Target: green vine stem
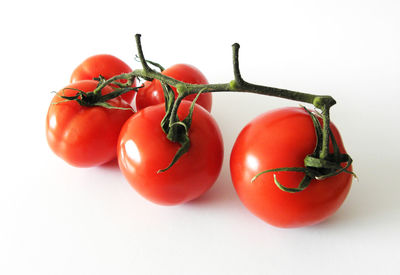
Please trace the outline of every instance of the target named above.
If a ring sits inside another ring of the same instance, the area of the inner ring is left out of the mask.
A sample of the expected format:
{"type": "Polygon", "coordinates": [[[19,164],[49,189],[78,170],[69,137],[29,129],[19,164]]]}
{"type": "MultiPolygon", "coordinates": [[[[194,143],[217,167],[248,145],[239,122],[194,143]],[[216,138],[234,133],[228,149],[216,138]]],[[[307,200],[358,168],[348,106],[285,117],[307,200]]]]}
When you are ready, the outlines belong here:
{"type": "Polygon", "coordinates": [[[305,103],[311,104],[322,111],[323,115],[328,117],[327,122],[329,122],[329,113],[330,107],[337,103],[330,95],[317,95],[277,88],[254,84],[244,81],[239,70],[239,49],[240,47],[238,43],[232,44],[233,54],[233,63],[234,79],[228,83],[216,84],[189,84],[164,75],[154,70],[148,65],[144,56],[140,38],[141,34],[136,34],[135,37],[139,59],[142,65],[142,69],[137,69],[131,72],[115,76],[103,82],[97,89],[101,89],[105,86],[116,82],[117,80],[124,79],[132,81],[133,78],[138,77],[147,80],[151,80],[156,79],[168,85],[176,87],[179,96],[180,95],[187,96],[191,94],[197,94],[201,89],[203,93],[216,92],[245,92],[271,96],[292,100],[305,103]]]}
{"type": "MultiPolygon", "coordinates": [[[[296,101],[311,104],[321,111],[323,123],[323,127],[321,127],[321,144],[319,152],[313,154],[313,159],[317,158],[321,161],[316,165],[321,167],[326,170],[323,163],[328,160],[332,161],[329,151],[330,137],[330,109],[336,102],[330,95],[317,95],[265,86],[250,83],[245,81],[242,77],[239,67],[239,44],[235,42],[232,46],[233,71],[234,79],[228,83],[214,84],[193,84],[185,83],[164,75],[159,72],[152,69],[148,64],[144,56],[140,34],[136,34],[135,37],[137,48],[138,56],[143,69],[138,69],[128,73],[115,76],[102,82],[96,89],[100,90],[108,84],[115,84],[117,80],[126,79],[128,82],[123,84],[119,83],[120,87],[128,86],[136,76],[145,80],[151,80],[156,79],[165,85],[176,87],[178,97],[174,102],[169,115],[169,125],[176,124],[177,115],[176,114],[179,104],[184,97],[193,94],[213,92],[244,92],[272,96],[296,101]]],[[[336,162],[339,166],[336,165],[336,170],[328,169],[327,174],[332,174],[341,167],[339,162],[351,162],[351,158],[335,156],[336,162]]],[[[317,173],[319,177],[323,178],[324,174],[317,173]]],[[[171,138],[170,140],[174,142],[180,142],[171,138]]]]}

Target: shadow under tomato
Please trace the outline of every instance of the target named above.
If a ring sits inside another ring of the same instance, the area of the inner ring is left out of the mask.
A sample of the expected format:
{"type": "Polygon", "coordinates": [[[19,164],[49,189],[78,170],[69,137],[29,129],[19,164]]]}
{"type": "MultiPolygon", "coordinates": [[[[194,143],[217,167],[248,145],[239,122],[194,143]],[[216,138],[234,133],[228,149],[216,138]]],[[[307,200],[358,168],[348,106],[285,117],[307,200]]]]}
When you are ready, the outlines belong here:
{"type": "MultiPolygon", "coordinates": [[[[231,181],[229,169],[224,166],[219,177],[215,184],[205,193],[198,198],[183,204],[183,206],[190,207],[224,205],[235,204],[242,205],[238,197],[231,181]]],[[[115,171],[119,171],[118,159],[116,158],[102,165],[98,166],[99,169],[106,170],[115,171]]]]}
{"type": "Polygon", "coordinates": [[[186,203],[185,205],[194,207],[208,205],[223,205],[225,206],[231,204],[240,204],[240,201],[232,184],[229,172],[227,169],[223,169],[220,176],[215,184],[208,191],[198,198],[186,203]]]}
{"type": "Polygon", "coordinates": [[[337,212],[331,217],[317,225],[315,227],[325,228],[326,227],[336,227],[357,226],[361,228],[369,227],[372,224],[384,224],[389,220],[398,216],[400,204],[397,197],[397,192],[391,192],[385,189],[370,188],[376,183],[371,174],[371,179],[368,179],[362,182],[353,182],[353,185],[349,195],[345,202],[337,212]]]}
{"type": "Polygon", "coordinates": [[[104,169],[110,169],[114,170],[115,169],[119,169],[118,160],[117,158],[116,158],[112,160],[99,166],[99,168],[104,169]]]}

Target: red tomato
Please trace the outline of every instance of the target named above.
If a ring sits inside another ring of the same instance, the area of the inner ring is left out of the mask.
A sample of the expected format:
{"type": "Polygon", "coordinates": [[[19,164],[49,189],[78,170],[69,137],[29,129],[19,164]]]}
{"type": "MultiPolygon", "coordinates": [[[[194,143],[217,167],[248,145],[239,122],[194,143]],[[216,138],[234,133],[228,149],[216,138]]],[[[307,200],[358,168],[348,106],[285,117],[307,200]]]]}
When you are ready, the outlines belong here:
{"type": "MultiPolygon", "coordinates": [[[[73,83],[77,81],[84,80],[93,80],[101,75],[107,79],[120,74],[125,73],[129,73],[133,71],[126,63],[114,56],[105,54],[101,54],[92,56],[83,61],[73,72],[71,76],[70,82],[73,83]]],[[[131,103],[134,96],[135,91],[130,91],[120,96],[127,102],[131,103]]],[[[121,83],[125,83],[127,80],[121,80],[121,83]]],[[[135,86],[136,80],[132,86],[135,86]]]]}
{"type": "MultiPolygon", "coordinates": [[[[152,81],[146,81],[143,88],[139,89],[136,98],[136,107],[138,111],[149,106],[156,105],[164,102],[164,94],[161,82],[155,79],[152,81]]],[[[177,64],[163,71],[162,74],[173,78],[177,80],[192,84],[209,84],[206,78],[198,69],[193,66],[185,64],[177,64]]],[[[196,103],[200,105],[210,112],[212,105],[212,97],[211,93],[205,93],[200,95],[196,102],[196,103]]],[[[184,98],[192,102],[196,95],[190,95],[184,98]]],[[[177,96],[176,88],[172,87],[176,95],[177,96]]]]}
{"type": "MultiPolygon", "coordinates": [[[[48,111],[46,121],[46,133],[49,146],[57,155],[73,166],[82,167],[89,167],[103,164],[115,158],[116,154],[117,142],[120,130],[125,121],[134,113],[130,110],[110,109],[102,107],[85,107],[74,101],[60,102],[66,100],[56,95],[53,99],[52,103],[62,102],[57,104],[51,104],[48,111]]],[[[83,80],[71,84],[59,92],[58,95],[73,96],[78,92],[67,88],[79,89],[85,92],[93,91],[99,82],[92,80],[83,80]]],[[[130,108],[130,105],[119,97],[106,101],[110,104],[116,107],[130,108]]],[[[113,88],[106,86],[103,90],[103,94],[112,92],[113,88]]]]}
{"type": "MultiPolygon", "coordinates": [[[[250,211],[263,220],[277,227],[297,227],[310,225],[320,222],[330,216],[338,209],[345,199],[351,187],[352,175],[344,173],[319,181],[314,179],[307,188],[297,193],[288,193],[278,188],[274,182],[274,174],[281,185],[291,188],[296,188],[305,174],[296,172],[272,172],[261,175],[252,183],[251,179],[258,173],[266,170],[285,167],[304,167],[304,157],[313,152],[316,144],[315,130],[310,116],[303,108],[285,108],[262,114],[249,123],[241,132],[237,139],[231,152],[230,165],[231,175],[234,186],[242,202],[250,211]]],[[[340,149],[340,153],[346,153],[338,131],[332,123],[331,128],[340,149]]]]}
{"type": "MultiPolygon", "coordinates": [[[[122,128],[118,144],[118,155],[119,165],[125,177],[138,193],[152,202],[163,205],[177,205],[195,199],[208,190],[215,182],[220,172],[223,159],[223,144],[221,134],[217,124],[210,114],[197,104],[194,109],[189,135],[191,142],[190,148],[169,170],[160,173],[156,172],[167,167],[173,158],[180,145],[169,141],[159,125],[165,114],[165,107],[163,103],[155,106],[151,106],[140,111],[129,119],[122,128]]],[[[182,119],[187,115],[190,105],[190,101],[183,101],[179,107],[178,116],[182,119]]]]}

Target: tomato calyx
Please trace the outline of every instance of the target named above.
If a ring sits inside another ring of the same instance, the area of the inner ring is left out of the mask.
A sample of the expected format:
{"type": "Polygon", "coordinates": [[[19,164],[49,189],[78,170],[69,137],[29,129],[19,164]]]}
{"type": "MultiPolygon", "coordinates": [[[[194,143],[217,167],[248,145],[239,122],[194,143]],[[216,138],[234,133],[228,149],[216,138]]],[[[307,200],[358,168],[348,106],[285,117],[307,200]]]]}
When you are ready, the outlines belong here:
{"type": "Polygon", "coordinates": [[[165,107],[166,113],[161,122],[161,127],[166,135],[167,138],[172,142],[176,142],[180,144],[180,147],[167,167],[158,171],[158,173],[167,171],[169,169],[179,160],[179,158],[189,150],[190,146],[189,130],[191,125],[193,112],[195,105],[195,103],[203,90],[200,90],[191,104],[189,110],[188,115],[182,120],[180,120],[177,114],[178,109],[179,105],[183,99],[187,95],[184,93],[179,93],[178,97],[175,100],[175,94],[171,87],[165,83],[161,82],[163,88],[165,101],[165,107]]]}
{"type": "Polygon", "coordinates": [[[141,87],[131,87],[126,84],[121,83],[117,82],[111,82],[114,84],[118,85],[119,88],[115,88],[113,92],[106,94],[102,94],[102,90],[106,85],[106,79],[100,75],[98,78],[94,79],[98,81],[97,87],[93,91],[89,92],[85,92],[79,89],[71,88],[63,88],[66,89],[73,90],[77,92],[75,96],[67,96],[58,94],[56,95],[66,100],[53,103],[51,104],[58,104],[64,102],[71,101],[75,101],[82,106],[88,107],[92,107],[96,106],[111,109],[132,110],[132,108],[127,108],[114,106],[107,102],[107,101],[117,97],[132,90],[136,90],[141,87]]]}
{"type": "Polygon", "coordinates": [[[347,154],[342,154],[329,126],[327,128],[329,132],[329,137],[331,141],[333,149],[333,153],[329,153],[325,156],[321,157],[324,145],[324,139],[323,128],[316,115],[308,110],[307,108],[303,107],[306,112],[310,115],[313,123],[316,135],[316,140],[317,140],[314,152],[306,156],[304,160],[304,167],[287,167],[271,169],[263,171],[252,178],[251,182],[253,182],[262,174],[274,172],[297,172],[304,173],[304,177],[296,188],[290,188],[283,185],[278,181],[275,174],[273,175],[276,186],[283,191],[291,193],[294,193],[302,191],[307,188],[313,179],[322,180],[339,174],[343,172],[349,173],[356,177],[355,173],[348,170],[352,163],[352,158],[347,154]]]}

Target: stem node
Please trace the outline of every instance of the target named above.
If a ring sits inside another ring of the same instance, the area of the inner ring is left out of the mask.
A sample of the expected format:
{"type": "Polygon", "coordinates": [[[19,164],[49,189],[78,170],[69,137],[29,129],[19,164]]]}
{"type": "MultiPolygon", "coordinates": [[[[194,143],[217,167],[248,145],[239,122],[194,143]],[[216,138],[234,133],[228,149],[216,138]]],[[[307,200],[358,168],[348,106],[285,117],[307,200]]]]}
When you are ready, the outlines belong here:
{"type": "Polygon", "coordinates": [[[176,89],[179,96],[184,96],[182,97],[186,96],[187,92],[188,94],[188,89],[186,85],[182,83],[180,83],[176,85],[176,89]]]}
{"type": "Polygon", "coordinates": [[[316,96],[313,100],[313,102],[312,102],[315,107],[321,110],[325,109],[329,109],[332,106],[336,104],[336,101],[330,96],[316,96]]]}

